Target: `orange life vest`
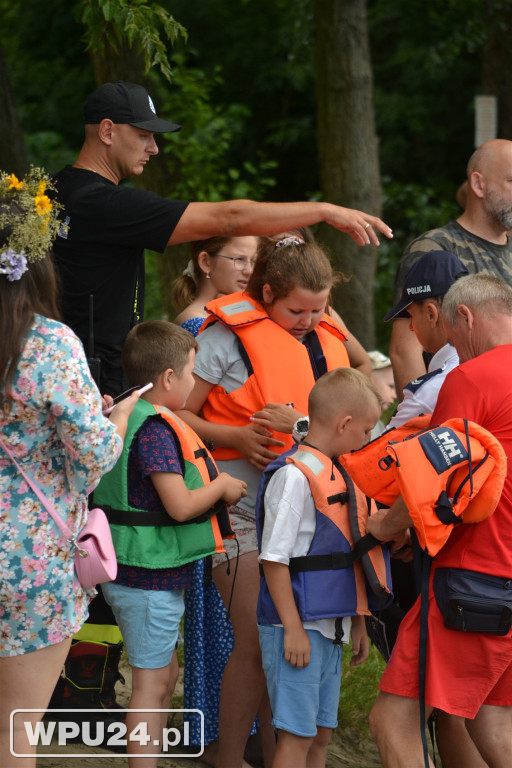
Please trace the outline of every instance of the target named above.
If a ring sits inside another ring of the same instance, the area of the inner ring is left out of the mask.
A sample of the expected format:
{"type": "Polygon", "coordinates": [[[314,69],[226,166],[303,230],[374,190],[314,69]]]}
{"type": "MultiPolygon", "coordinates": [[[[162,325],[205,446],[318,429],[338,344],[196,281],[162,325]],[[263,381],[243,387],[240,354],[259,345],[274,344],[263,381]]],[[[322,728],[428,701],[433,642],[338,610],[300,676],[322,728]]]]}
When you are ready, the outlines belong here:
{"type": "MultiPolygon", "coordinates": [[[[286,458],[287,463],[292,463],[304,473],[308,480],[316,509],[336,526],[352,551],[366,534],[366,524],[369,516],[375,509],[375,502],[367,497],[352,481],[352,479],[337,462],[333,462],[315,448],[299,444],[297,451],[286,458]],[[335,474],[335,467],[342,477],[342,482],[335,474]],[[339,493],[332,494],[334,484],[339,493]]],[[[391,577],[389,567],[389,552],[387,546],[377,543],[353,562],[357,599],[356,613],[366,615],[370,613],[368,605],[370,594],[370,608],[375,610],[384,607],[391,599],[391,577]]]]}
{"type": "Polygon", "coordinates": [[[358,451],[345,455],[340,459],[355,482],[367,495],[388,506],[401,494],[406,504],[420,544],[431,556],[435,556],[446,542],[454,525],[461,523],[476,523],[492,515],[500,498],[506,474],[506,456],[500,442],[481,426],[462,418],[450,419],[436,427],[422,428],[430,417],[422,417],[411,420],[401,427],[384,434],[358,451]]]}
{"type": "MultiPolygon", "coordinates": [[[[248,368],[249,377],[241,387],[228,394],[222,386],[213,386],[202,409],[202,415],[207,421],[235,426],[243,426],[250,423],[250,417],[268,403],[292,403],[297,410],[306,414],[309,393],[316,381],[308,348],[271,319],[263,307],[252,299],[244,291],[225,296],[208,303],[205,308],[210,314],[201,329],[200,334],[212,323],[219,321],[236,334],[242,345],[241,354],[248,368]]],[[[344,342],[347,337],[341,328],[325,314],[313,333],[314,341],[318,340],[318,351],[325,359],[327,370],[350,365],[344,342]]],[[[216,460],[240,458],[241,454],[234,449],[217,446],[214,453],[216,460]]],[[[271,449],[279,453],[283,452],[293,445],[292,435],[278,433],[278,439],[285,441],[285,447],[271,449]]]]}
{"type": "Polygon", "coordinates": [[[149,418],[161,420],[171,432],[175,440],[186,486],[191,490],[207,485],[219,474],[212,457],[194,430],[165,407],[139,399],[129,419],[122,453],[112,470],[103,476],[94,493],[94,504],[100,504],[105,511],[110,524],[118,561],[123,564],[155,569],[177,567],[212,554],[225,552],[224,538],[235,538],[225,502],[219,501],[202,515],[181,523],[172,519],[165,511],[150,511],[132,506],[129,502],[128,481],[128,463],[132,444],[141,427],[149,418]]]}

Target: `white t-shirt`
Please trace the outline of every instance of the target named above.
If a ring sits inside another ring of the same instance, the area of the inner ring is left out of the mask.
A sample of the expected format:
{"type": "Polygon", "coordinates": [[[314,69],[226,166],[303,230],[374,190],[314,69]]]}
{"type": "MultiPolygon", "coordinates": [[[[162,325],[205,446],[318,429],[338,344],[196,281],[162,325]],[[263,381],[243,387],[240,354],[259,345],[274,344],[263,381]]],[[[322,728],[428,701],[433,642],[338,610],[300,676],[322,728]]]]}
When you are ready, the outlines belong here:
{"type": "MultiPolygon", "coordinates": [[[[303,472],[292,464],[288,464],[277,470],[269,481],[265,495],[265,517],[259,561],[265,560],[288,565],[291,557],[295,557],[307,555],[316,529],[316,510],[308,481],[303,472]]],[[[320,620],[303,622],[304,628],[320,631],[326,638],[335,639],[335,619],[318,619],[320,620]]],[[[343,642],[349,642],[351,622],[350,617],[344,617],[343,622],[343,642]]]]}
{"type": "Polygon", "coordinates": [[[387,429],[395,428],[404,424],[410,419],[423,414],[432,414],[436,405],[440,389],[448,373],[459,364],[459,359],[455,348],[448,343],[434,354],[429,364],[427,373],[407,385],[403,390],[404,398],[398,406],[396,413],[387,425],[387,429]]]}

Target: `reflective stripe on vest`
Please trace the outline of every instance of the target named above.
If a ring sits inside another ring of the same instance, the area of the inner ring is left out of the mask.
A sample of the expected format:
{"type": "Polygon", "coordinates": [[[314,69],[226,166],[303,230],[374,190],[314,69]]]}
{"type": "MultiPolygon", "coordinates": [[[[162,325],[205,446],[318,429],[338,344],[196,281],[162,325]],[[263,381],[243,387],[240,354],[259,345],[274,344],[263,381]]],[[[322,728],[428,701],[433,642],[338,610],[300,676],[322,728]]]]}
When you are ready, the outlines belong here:
{"type": "MultiPolygon", "coordinates": [[[[266,311],[245,293],[237,293],[214,300],[205,306],[211,316],[202,325],[201,333],[214,322],[219,321],[234,332],[241,342],[252,369],[246,382],[235,391],[228,393],[220,386],[213,386],[202,409],[202,414],[205,419],[214,423],[244,426],[250,423],[250,417],[268,403],[292,403],[299,412],[306,413],[309,393],[315,382],[312,360],[306,346],[270,319],[266,311]]],[[[324,358],[327,370],[350,365],[344,343],[346,336],[341,328],[325,314],[315,331],[324,358]]],[[[216,447],[214,453],[217,460],[240,458],[241,454],[232,448],[216,447]]],[[[272,450],[278,453],[288,450],[293,443],[291,435],[283,433],[275,433],[275,437],[286,444],[281,448],[273,446],[272,450]]]]}

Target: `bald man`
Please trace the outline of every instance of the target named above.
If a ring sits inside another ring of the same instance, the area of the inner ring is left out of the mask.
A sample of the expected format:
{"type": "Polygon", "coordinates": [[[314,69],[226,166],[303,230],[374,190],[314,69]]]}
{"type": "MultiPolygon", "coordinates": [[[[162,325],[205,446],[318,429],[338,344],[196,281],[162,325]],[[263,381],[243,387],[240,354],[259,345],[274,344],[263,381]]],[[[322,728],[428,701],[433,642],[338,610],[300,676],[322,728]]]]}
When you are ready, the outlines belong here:
{"type": "MultiPolygon", "coordinates": [[[[434,250],[444,250],[454,252],[471,273],[486,271],[493,273],[512,286],[512,239],[506,232],[512,229],[512,140],[495,139],[481,145],[470,157],[467,168],[467,198],[465,210],[458,219],[421,235],[407,246],[398,268],[395,280],[395,303],[400,297],[405,276],[413,264],[423,253],[434,250]]],[[[426,371],[421,348],[414,333],[410,329],[410,320],[398,317],[393,323],[389,354],[392,361],[397,394],[400,401],[403,396],[403,388],[426,371]]]]}

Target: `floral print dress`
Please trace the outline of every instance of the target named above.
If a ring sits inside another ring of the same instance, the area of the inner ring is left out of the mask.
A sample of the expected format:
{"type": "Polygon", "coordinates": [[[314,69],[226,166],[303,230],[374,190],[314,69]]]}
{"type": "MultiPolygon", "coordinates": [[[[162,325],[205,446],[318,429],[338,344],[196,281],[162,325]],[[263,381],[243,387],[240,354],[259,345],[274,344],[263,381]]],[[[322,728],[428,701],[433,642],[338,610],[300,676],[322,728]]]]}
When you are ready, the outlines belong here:
{"type": "MultiPolygon", "coordinates": [[[[122,442],[113,425],[101,414],[101,397],[90,375],[82,344],[68,326],[36,314],[12,381],[11,393],[13,398],[10,413],[0,412],[0,427],[2,438],[29,477],[36,482],[74,533],[81,529],[87,517],[87,494],[113,465],[121,450],[122,442]]],[[[59,642],[77,632],[87,617],[87,606],[95,591],[85,592],[76,578],[73,565],[74,547],[62,534],[7,455],[0,448],[0,656],[14,656],[28,653],[59,642]]]]}

